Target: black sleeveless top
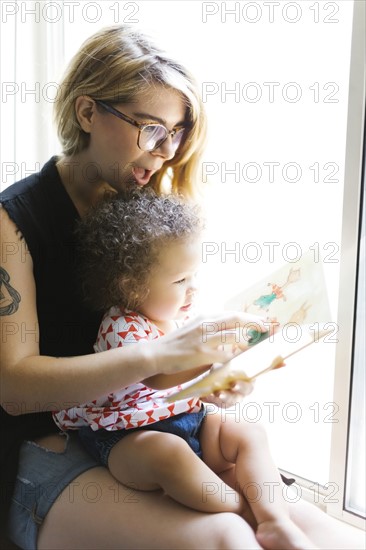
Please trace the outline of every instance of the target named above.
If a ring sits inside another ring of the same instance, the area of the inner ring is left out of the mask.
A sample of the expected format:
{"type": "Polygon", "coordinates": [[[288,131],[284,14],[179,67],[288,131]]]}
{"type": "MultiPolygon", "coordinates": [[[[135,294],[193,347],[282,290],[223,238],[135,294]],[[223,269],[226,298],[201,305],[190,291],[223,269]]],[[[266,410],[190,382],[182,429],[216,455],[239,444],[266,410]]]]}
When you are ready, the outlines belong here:
{"type": "MultiPolygon", "coordinates": [[[[89,312],[83,302],[81,290],[76,271],[78,261],[73,232],[79,216],[60,179],[56,166],[57,157],[53,157],[40,171],[12,185],[0,194],[0,201],[27,244],[33,260],[40,339],[40,354],[58,357],[76,356],[93,353],[93,347],[102,315],[89,312]]],[[[0,422],[2,435],[0,461],[1,519],[5,521],[5,511],[14,486],[20,444],[24,440],[41,436],[58,430],[49,412],[43,412],[40,404],[40,412],[15,416],[8,415],[0,406],[0,422]]]]}

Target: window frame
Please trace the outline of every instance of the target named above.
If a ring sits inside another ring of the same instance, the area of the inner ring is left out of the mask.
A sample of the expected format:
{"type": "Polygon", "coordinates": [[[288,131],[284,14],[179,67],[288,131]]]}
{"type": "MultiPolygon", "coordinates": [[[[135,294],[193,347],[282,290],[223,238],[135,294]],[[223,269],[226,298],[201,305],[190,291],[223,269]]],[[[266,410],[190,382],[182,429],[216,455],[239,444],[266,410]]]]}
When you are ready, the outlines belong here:
{"type": "MultiPolygon", "coordinates": [[[[336,356],[334,388],[334,400],[339,406],[341,413],[340,421],[332,426],[330,478],[339,488],[336,499],[326,506],[327,513],[360,528],[366,529],[366,520],[345,509],[346,493],[347,463],[352,387],[353,357],[355,330],[355,317],[357,293],[359,252],[361,233],[361,215],[362,203],[365,136],[365,51],[365,25],[366,11],[364,2],[354,2],[351,55],[349,95],[347,127],[345,174],[340,272],[338,322],[341,331],[340,342],[337,347],[336,356]]],[[[359,435],[365,438],[365,433],[359,435]]]]}

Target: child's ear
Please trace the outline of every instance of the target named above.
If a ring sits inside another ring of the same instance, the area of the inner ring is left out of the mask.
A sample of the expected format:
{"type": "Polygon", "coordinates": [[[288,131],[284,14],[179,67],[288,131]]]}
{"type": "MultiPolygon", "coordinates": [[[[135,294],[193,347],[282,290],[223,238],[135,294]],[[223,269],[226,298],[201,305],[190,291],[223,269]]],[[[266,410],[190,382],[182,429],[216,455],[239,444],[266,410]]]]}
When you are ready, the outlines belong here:
{"type": "Polygon", "coordinates": [[[86,96],[78,96],[75,101],[75,109],[76,117],[83,131],[90,134],[94,114],[97,107],[94,101],[90,97],[86,96]]]}

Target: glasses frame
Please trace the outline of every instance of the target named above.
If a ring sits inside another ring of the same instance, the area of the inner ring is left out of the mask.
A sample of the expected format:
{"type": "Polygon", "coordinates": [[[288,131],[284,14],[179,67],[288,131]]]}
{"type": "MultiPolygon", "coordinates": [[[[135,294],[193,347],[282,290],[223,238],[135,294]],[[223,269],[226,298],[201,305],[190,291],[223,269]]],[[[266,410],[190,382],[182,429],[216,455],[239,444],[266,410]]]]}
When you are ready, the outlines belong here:
{"type": "MultiPolygon", "coordinates": [[[[169,136],[173,138],[175,134],[181,130],[186,130],[186,126],[180,126],[172,130],[168,130],[163,124],[153,122],[147,123],[140,123],[134,119],[126,115],[109,104],[101,100],[93,99],[97,105],[99,105],[108,112],[112,114],[122,120],[138,128],[139,132],[137,140],[137,144],[140,150],[147,152],[151,152],[157,149],[167,140],[169,136]],[[151,149],[146,149],[140,146],[140,139],[141,133],[147,126],[157,126],[163,128],[167,136],[161,141],[155,147],[151,149]]],[[[181,142],[177,145],[177,149],[178,149],[181,142]]]]}

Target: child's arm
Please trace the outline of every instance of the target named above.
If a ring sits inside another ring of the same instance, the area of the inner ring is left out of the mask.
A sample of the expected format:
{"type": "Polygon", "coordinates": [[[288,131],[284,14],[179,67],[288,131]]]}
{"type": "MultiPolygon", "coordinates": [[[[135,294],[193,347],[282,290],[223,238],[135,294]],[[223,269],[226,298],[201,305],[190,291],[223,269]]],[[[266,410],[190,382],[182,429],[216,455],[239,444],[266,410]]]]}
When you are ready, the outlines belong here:
{"type": "Polygon", "coordinates": [[[163,374],[158,374],[148,378],[142,380],[142,383],[151,388],[159,390],[170,388],[189,381],[195,378],[210,369],[212,365],[206,365],[204,366],[178,373],[169,375],[163,374]]]}

